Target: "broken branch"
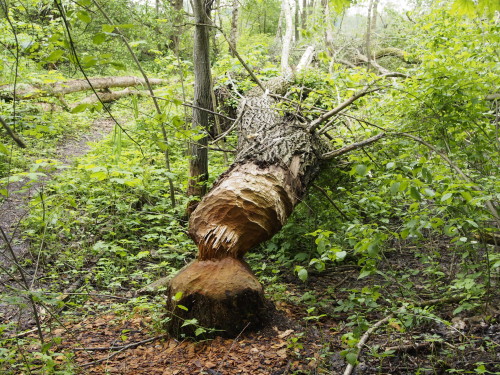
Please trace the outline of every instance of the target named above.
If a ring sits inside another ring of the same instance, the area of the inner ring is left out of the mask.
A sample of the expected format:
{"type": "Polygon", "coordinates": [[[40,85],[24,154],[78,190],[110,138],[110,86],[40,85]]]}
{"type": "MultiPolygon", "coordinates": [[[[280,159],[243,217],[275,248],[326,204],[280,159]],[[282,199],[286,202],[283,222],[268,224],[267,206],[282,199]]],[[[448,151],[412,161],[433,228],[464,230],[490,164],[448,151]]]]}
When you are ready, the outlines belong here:
{"type": "Polygon", "coordinates": [[[327,160],[344,154],[354,150],[365,146],[375,142],[382,138],[387,134],[385,133],[379,133],[379,134],[375,136],[359,142],[355,143],[352,144],[339,149],[331,151],[326,153],[321,156],[322,159],[327,160]]]}
{"type": "Polygon", "coordinates": [[[26,148],[27,147],[23,140],[20,137],[6,122],[0,115],[0,122],[10,137],[15,141],[18,146],[22,148],[26,148]]]}
{"type": "Polygon", "coordinates": [[[380,88],[376,88],[374,89],[366,89],[354,94],[348,99],[330,111],[325,113],[310,123],[309,128],[309,132],[313,132],[319,125],[333,116],[340,112],[358,99],[370,93],[380,90],[380,88]]]}

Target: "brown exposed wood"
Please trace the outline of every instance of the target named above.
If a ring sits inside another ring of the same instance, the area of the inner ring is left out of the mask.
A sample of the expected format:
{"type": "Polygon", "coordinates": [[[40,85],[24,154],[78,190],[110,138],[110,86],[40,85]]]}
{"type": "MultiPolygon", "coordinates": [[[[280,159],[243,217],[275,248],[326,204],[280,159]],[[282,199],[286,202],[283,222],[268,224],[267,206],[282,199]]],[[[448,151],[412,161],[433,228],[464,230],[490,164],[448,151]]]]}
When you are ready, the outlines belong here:
{"type": "Polygon", "coordinates": [[[196,337],[196,330],[200,327],[208,327],[214,330],[203,333],[200,337],[209,337],[215,335],[234,337],[247,328],[259,328],[264,321],[265,314],[263,290],[261,285],[244,261],[229,257],[216,261],[212,260],[196,261],[192,263],[171,280],[167,302],[170,320],[168,326],[171,333],[177,336],[182,333],[196,337]],[[196,319],[197,324],[182,325],[189,319],[196,319]]]}

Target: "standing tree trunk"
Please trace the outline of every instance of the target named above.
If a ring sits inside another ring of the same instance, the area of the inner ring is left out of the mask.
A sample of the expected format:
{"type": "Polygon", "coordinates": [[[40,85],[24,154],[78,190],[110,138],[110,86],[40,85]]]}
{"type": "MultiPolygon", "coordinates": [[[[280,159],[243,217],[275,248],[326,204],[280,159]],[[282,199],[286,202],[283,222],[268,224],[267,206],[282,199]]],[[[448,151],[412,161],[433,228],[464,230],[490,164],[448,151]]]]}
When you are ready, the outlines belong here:
{"type": "Polygon", "coordinates": [[[299,6],[298,1],[295,5],[295,15],[294,26],[295,34],[294,39],[296,44],[298,42],[300,37],[299,28],[299,6]]]}
{"type": "Polygon", "coordinates": [[[181,14],[182,9],[183,11],[183,0],[170,0],[170,4],[173,9],[175,13],[175,15],[173,21],[175,27],[174,28],[175,31],[170,35],[170,41],[171,47],[174,51],[178,51],[179,45],[179,37],[180,33],[178,28],[182,17],[181,14]]]}
{"type": "Polygon", "coordinates": [[[379,0],[370,0],[368,8],[367,23],[366,44],[366,48],[367,60],[368,70],[372,66],[372,62],[373,58],[371,50],[371,38],[372,32],[375,28],[376,19],[377,13],[377,8],[379,0]]]}
{"type": "Polygon", "coordinates": [[[292,76],[292,71],[289,65],[289,58],[292,40],[293,34],[293,27],[292,10],[290,4],[290,0],[282,0],[282,10],[285,21],[285,32],[283,36],[282,43],[282,48],[281,65],[282,75],[286,79],[292,76]]]}
{"type": "Polygon", "coordinates": [[[239,1],[237,0],[233,0],[232,8],[231,27],[230,32],[229,41],[233,48],[230,48],[230,53],[232,57],[235,57],[234,50],[236,50],[238,33],[238,23],[239,5],[239,1]]]}
{"type": "Polygon", "coordinates": [[[301,25],[301,27],[304,31],[306,29],[307,19],[307,0],[303,0],[302,5],[301,25]]]}
{"type": "MultiPolygon", "coordinates": [[[[193,9],[195,18],[194,47],[194,74],[195,78],[192,129],[205,134],[202,138],[195,142],[190,142],[189,153],[190,159],[189,180],[187,194],[189,197],[200,198],[204,196],[206,192],[206,182],[208,178],[208,139],[207,134],[210,128],[210,117],[208,112],[202,109],[212,111],[211,80],[211,72],[209,56],[209,31],[207,25],[211,22],[209,17],[210,11],[209,2],[204,0],[193,0],[193,9]]],[[[188,205],[188,214],[193,210],[198,202],[194,198],[188,205]]]]}

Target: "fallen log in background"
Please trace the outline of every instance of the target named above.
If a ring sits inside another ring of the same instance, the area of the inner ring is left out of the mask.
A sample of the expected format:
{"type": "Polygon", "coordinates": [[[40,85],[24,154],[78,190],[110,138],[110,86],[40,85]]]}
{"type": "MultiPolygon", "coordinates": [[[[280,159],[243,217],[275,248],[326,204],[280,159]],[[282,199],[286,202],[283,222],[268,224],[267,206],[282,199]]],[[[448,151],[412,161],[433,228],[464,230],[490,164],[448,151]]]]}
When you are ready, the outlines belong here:
{"type": "MultiPolygon", "coordinates": [[[[124,88],[129,87],[142,86],[146,87],[146,83],[144,79],[133,76],[117,76],[113,77],[91,78],[88,80],[82,79],[46,84],[35,85],[29,84],[17,84],[15,95],[16,100],[24,100],[50,96],[63,96],[72,93],[91,90],[101,90],[116,87],[124,88]]],[[[0,99],[9,100],[14,99],[14,84],[0,86],[0,99]]],[[[150,78],[148,81],[152,86],[169,84],[167,80],[150,78]]]]}

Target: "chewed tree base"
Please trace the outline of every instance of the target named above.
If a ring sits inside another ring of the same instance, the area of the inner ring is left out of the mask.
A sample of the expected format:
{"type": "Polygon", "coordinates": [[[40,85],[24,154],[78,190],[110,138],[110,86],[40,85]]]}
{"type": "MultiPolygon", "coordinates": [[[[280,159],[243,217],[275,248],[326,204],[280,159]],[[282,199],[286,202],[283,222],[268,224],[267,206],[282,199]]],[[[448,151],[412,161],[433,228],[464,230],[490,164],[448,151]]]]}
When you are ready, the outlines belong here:
{"type": "Polygon", "coordinates": [[[182,335],[206,338],[212,336],[236,337],[240,332],[261,327],[265,321],[266,316],[265,302],[262,286],[244,261],[229,257],[222,259],[201,261],[197,260],[187,266],[171,280],[167,294],[167,309],[170,319],[167,325],[167,329],[173,336],[178,337],[182,335]],[[185,324],[196,318],[197,324],[185,324]],[[199,327],[205,328],[205,332],[200,333],[199,327]]]}

